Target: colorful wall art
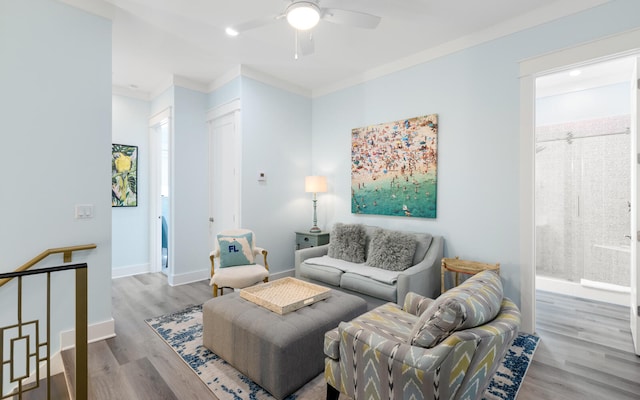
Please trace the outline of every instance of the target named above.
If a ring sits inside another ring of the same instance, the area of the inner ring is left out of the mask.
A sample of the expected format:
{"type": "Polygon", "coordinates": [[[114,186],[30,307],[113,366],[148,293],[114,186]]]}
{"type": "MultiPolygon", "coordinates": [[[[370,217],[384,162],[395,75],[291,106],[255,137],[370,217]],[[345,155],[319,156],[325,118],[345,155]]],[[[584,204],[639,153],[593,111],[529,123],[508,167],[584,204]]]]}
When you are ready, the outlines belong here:
{"type": "Polygon", "coordinates": [[[112,144],[112,207],[133,207],[137,206],[137,177],[138,155],[138,147],[134,146],[118,144],[112,144]]]}
{"type": "Polygon", "coordinates": [[[419,117],[352,129],[352,170],[351,205],[352,213],[429,218],[436,218],[437,156],[438,114],[432,114],[419,117]]]}

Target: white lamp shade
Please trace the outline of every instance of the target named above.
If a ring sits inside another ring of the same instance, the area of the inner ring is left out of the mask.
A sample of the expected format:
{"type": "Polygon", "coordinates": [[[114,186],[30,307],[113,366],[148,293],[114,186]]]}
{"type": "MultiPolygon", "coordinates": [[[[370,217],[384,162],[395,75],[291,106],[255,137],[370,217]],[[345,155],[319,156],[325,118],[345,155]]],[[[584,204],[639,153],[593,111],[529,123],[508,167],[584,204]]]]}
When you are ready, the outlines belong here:
{"type": "Polygon", "coordinates": [[[320,14],[318,6],[311,2],[305,2],[303,1],[294,3],[286,10],[286,17],[289,24],[298,30],[307,30],[316,26],[320,18],[320,14]]]}
{"type": "Polygon", "coordinates": [[[306,176],[305,179],[305,192],[312,193],[323,193],[327,191],[327,181],[325,176],[306,176]]]}

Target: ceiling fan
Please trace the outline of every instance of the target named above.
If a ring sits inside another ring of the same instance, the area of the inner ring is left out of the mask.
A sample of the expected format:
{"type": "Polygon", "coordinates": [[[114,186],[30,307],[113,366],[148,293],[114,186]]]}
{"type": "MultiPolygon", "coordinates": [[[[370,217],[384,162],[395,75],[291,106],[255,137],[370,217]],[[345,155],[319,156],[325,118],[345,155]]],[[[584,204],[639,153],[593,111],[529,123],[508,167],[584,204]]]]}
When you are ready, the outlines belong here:
{"type": "Polygon", "coordinates": [[[237,36],[243,32],[281,20],[286,18],[287,22],[296,30],[295,37],[295,58],[298,59],[298,52],[303,55],[311,55],[314,51],[314,45],[311,30],[322,20],[337,24],[345,25],[367,29],[373,29],[377,27],[381,19],[380,17],[361,12],[335,8],[328,8],[320,7],[319,0],[291,0],[283,12],[277,15],[260,18],[226,28],[225,32],[230,36],[237,36]]]}

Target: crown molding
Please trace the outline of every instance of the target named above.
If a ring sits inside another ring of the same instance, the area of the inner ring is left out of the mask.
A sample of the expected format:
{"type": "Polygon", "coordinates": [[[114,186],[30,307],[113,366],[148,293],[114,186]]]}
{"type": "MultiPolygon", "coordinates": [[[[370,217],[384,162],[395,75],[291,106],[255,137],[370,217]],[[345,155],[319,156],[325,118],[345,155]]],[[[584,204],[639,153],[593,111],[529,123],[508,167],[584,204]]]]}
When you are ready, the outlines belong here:
{"type": "Polygon", "coordinates": [[[366,71],[359,75],[317,89],[312,90],[312,97],[319,97],[387,75],[475,46],[558,19],[607,3],[613,0],[566,0],[543,7],[523,15],[474,33],[419,52],[407,57],[380,66],[366,71]]]}
{"type": "Polygon", "coordinates": [[[241,64],[240,69],[241,75],[261,82],[277,88],[279,88],[305,97],[312,98],[312,91],[288,82],[287,82],[251,68],[241,64]]]}
{"type": "Polygon", "coordinates": [[[146,101],[151,101],[151,94],[143,91],[135,90],[129,88],[116,85],[112,85],[112,95],[118,95],[136,99],[146,101]]]}
{"type": "Polygon", "coordinates": [[[164,92],[173,87],[173,77],[169,77],[169,78],[165,80],[165,82],[159,85],[158,85],[156,89],[152,91],[150,96],[152,100],[155,99],[164,93],[164,92]]]}
{"type": "Polygon", "coordinates": [[[237,65],[225,72],[213,81],[208,85],[208,92],[211,93],[225,85],[241,75],[241,66],[237,65]]]}
{"type": "Polygon", "coordinates": [[[172,80],[172,85],[204,93],[209,93],[208,84],[179,75],[173,75],[172,80]]]}
{"type": "Polygon", "coordinates": [[[207,94],[210,92],[208,84],[188,78],[183,76],[177,75],[173,75],[165,80],[163,84],[158,85],[158,87],[150,93],[150,99],[155,99],[169,89],[176,86],[196,91],[207,94]]]}
{"type": "Polygon", "coordinates": [[[311,90],[306,89],[301,87],[274,77],[265,73],[256,70],[245,65],[239,65],[232,68],[224,73],[209,84],[208,89],[209,93],[213,92],[234,79],[241,76],[249,78],[269,85],[278,88],[306,97],[310,98],[312,94],[311,90]]]}
{"type": "Polygon", "coordinates": [[[95,15],[103,17],[113,21],[116,10],[116,6],[112,4],[102,0],[57,0],[60,2],[95,15]]]}

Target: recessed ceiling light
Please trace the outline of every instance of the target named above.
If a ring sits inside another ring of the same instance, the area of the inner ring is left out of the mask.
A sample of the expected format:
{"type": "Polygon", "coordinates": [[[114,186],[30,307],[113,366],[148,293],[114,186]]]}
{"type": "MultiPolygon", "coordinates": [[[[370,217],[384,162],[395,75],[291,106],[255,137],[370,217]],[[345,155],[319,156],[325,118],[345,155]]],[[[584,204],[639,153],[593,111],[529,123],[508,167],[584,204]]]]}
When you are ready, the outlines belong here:
{"type": "Polygon", "coordinates": [[[581,74],[581,70],[577,69],[573,69],[575,70],[571,70],[569,73],[570,76],[575,77],[579,76],[581,74]]]}
{"type": "Polygon", "coordinates": [[[239,32],[236,30],[230,27],[227,27],[225,30],[225,32],[228,36],[235,37],[239,35],[239,32]]]}

